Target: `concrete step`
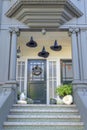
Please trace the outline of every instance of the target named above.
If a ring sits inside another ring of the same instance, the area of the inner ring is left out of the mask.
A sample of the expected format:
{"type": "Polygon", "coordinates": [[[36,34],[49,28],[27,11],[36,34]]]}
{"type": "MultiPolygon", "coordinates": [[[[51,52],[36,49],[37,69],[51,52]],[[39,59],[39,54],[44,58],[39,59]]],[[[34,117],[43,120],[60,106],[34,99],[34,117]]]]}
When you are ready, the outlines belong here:
{"type": "Polygon", "coordinates": [[[39,104],[41,105],[33,104],[15,104],[14,103],[13,108],[22,109],[47,109],[45,110],[50,109],[55,109],[53,110],[60,109],[77,109],[75,104],[69,105],[45,105],[39,104]]]}
{"type": "Polygon", "coordinates": [[[84,126],[83,122],[50,122],[52,123],[48,122],[31,122],[33,123],[29,122],[4,122],[4,130],[16,130],[14,129],[19,130],[84,130],[83,127],[84,126]]]}
{"type": "Polygon", "coordinates": [[[10,112],[10,114],[15,115],[13,114],[20,115],[61,115],[61,114],[65,115],[63,114],[68,115],[78,115],[79,113],[77,109],[75,110],[71,110],[73,109],[69,110],[65,109],[67,110],[64,109],[59,109],[55,110],[51,109],[47,110],[49,109],[45,110],[47,109],[18,109],[14,108],[16,109],[11,109],[10,112]]]}
{"type": "Polygon", "coordinates": [[[18,104],[14,104],[10,110],[10,112],[8,116],[7,117],[7,121],[3,123],[4,127],[4,130],[84,130],[84,125],[82,121],[81,123],[81,118],[78,111],[76,107],[76,105],[44,105],[24,104],[26,105],[18,104]]]}
{"type": "Polygon", "coordinates": [[[44,116],[37,115],[39,116],[35,116],[23,115],[8,115],[8,121],[13,122],[24,122],[22,121],[31,122],[36,122],[34,121],[40,122],[38,121],[42,122],[46,122],[44,121],[50,122],[48,121],[53,122],[57,122],[61,121],[62,122],[66,121],[66,122],[70,121],[68,122],[74,122],[72,121],[77,122],[81,121],[81,117],[79,115],[75,116],[77,115],[71,115],[65,116],[67,115],[62,115],[58,116],[60,115],[52,116],[46,116],[42,115],[44,116]]]}

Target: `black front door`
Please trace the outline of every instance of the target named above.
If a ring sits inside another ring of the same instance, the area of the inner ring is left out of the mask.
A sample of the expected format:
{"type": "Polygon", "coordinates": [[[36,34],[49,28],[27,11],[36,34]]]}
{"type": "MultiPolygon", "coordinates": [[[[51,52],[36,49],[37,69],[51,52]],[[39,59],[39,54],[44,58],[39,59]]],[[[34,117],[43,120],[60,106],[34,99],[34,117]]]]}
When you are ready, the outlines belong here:
{"type": "Polygon", "coordinates": [[[37,104],[45,104],[46,102],[46,60],[39,60],[33,59],[35,60],[28,60],[28,87],[27,94],[29,98],[33,99],[34,103],[37,104]]]}

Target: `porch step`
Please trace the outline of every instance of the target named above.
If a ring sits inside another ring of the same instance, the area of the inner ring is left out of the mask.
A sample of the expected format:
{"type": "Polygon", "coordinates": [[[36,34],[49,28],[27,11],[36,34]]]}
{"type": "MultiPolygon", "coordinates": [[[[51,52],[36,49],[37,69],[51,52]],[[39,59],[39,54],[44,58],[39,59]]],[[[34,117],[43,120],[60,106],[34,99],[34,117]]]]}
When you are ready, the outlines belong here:
{"type": "Polygon", "coordinates": [[[77,109],[74,110],[70,109],[55,109],[57,110],[49,109],[45,110],[47,109],[40,109],[42,108],[37,109],[33,108],[35,109],[21,109],[13,108],[15,109],[11,109],[10,112],[13,116],[14,114],[17,115],[62,115],[60,114],[67,115],[78,115],[79,113],[77,109]]]}
{"type": "Polygon", "coordinates": [[[75,104],[69,105],[47,105],[43,104],[45,105],[39,104],[41,105],[34,104],[28,105],[30,104],[15,104],[14,103],[13,108],[17,108],[18,109],[19,108],[20,109],[24,108],[23,109],[29,108],[27,109],[35,109],[33,108],[37,109],[40,108],[38,109],[42,108],[40,109],[46,109],[46,110],[50,108],[51,109],[72,109],[70,108],[75,109],[76,109],[76,105],[75,104]]]}
{"type": "Polygon", "coordinates": [[[14,104],[12,108],[11,110],[10,108],[10,112],[7,118],[7,121],[3,123],[4,129],[5,130],[84,130],[84,125],[82,121],[78,111],[76,107],[76,105],[33,105],[25,104],[27,105],[14,104]]]}
{"type": "Polygon", "coordinates": [[[77,105],[36,105],[30,104],[32,105],[27,104],[21,105],[23,104],[14,104],[11,110],[10,111],[10,112],[13,116],[14,114],[17,115],[30,115],[28,116],[34,115],[38,115],[36,116],[41,115],[60,115],[62,114],[65,115],[63,114],[68,115],[78,115],[79,114],[77,109],[76,106],[77,105]]]}
{"type": "Polygon", "coordinates": [[[33,123],[29,122],[4,122],[4,123],[6,130],[16,130],[14,129],[19,130],[38,130],[36,129],[40,130],[38,129],[43,130],[50,130],[48,129],[52,130],[56,130],[54,129],[59,130],[84,130],[83,127],[83,123],[82,122],[78,123],[74,122],[75,123],[67,122],[69,123],[65,122],[60,123],[62,122],[55,122],[57,123],[53,122],[49,123],[51,122],[43,122],[45,123],[41,122],[31,122],[33,123]]]}
{"type": "Polygon", "coordinates": [[[36,116],[22,115],[8,115],[8,121],[17,122],[25,121],[28,122],[33,122],[37,121],[46,122],[44,121],[50,122],[48,121],[54,122],[58,122],[59,121],[64,122],[66,119],[66,122],[69,122],[67,121],[72,122],[74,118],[74,121],[78,122],[82,119],[81,118],[78,114],[77,116],[75,115],[76,116],[72,115],[65,116],[67,115],[62,115],[58,116],[60,115],[54,116],[46,116],[48,115],[44,116],[45,115],[41,116],[40,115],[38,116],[34,115],[36,116]]]}
{"type": "Polygon", "coordinates": [[[55,123],[56,122],[49,123],[51,122],[47,123],[49,122],[43,122],[45,123],[41,122],[37,123],[39,122],[31,122],[33,123],[29,122],[4,122],[4,127],[5,125],[4,130],[84,130],[83,125],[85,125],[81,122],[79,123],[73,122],[75,123],[67,122],[69,123],[65,122],[61,122],[63,123],[59,122],[55,123]]]}

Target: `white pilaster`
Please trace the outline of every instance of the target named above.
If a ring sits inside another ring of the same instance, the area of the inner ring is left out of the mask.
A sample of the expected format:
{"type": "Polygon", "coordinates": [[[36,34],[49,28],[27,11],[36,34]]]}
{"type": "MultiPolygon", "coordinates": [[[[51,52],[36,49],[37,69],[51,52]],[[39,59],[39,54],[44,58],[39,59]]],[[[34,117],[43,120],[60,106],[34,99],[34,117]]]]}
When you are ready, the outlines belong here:
{"type": "Polygon", "coordinates": [[[82,61],[81,64],[82,62],[83,74],[83,80],[87,82],[87,30],[83,29],[80,29],[80,35],[81,49],[81,55],[82,53],[81,57],[82,55],[81,59],[82,57],[82,61]]]}
{"type": "Polygon", "coordinates": [[[11,50],[10,63],[10,73],[9,80],[16,80],[16,65],[17,51],[17,35],[19,31],[17,28],[11,28],[12,37],[11,42],[11,50]]]}
{"type": "Polygon", "coordinates": [[[73,70],[73,79],[74,81],[72,82],[76,82],[80,80],[80,74],[79,61],[79,57],[78,53],[79,55],[78,50],[78,43],[77,34],[79,31],[79,29],[74,28],[70,28],[69,31],[71,33],[72,47],[72,56],[73,70]]]}

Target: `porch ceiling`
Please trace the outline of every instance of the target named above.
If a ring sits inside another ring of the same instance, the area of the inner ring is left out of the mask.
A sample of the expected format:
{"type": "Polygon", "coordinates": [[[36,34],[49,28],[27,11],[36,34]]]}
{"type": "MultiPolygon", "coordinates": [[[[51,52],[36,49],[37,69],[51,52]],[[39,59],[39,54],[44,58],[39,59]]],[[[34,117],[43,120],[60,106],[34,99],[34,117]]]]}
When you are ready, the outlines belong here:
{"type": "Polygon", "coordinates": [[[61,25],[67,22],[73,18],[74,17],[79,17],[83,14],[82,13],[70,0],[17,0],[13,5],[8,11],[6,14],[8,17],[17,19],[18,20],[27,25],[31,28],[57,28],[61,25]]]}
{"type": "Polygon", "coordinates": [[[68,32],[46,32],[45,36],[44,34],[43,36],[41,32],[21,32],[19,37],[18,38],[18,46],[20,46],[21,50],[21,56],[28,57],[39,57],[37,56],[38,52],[40,52],[44,45],[46,49],[46,52],[47,50],[50,54],[49,57],[64,57],[68,58],[66,57],[71,57],[71,39],[68,35],[68,32]],[[59,45],[63,46],[62,47],[62,50],[57,52],[54,51],[50,49],[50,45],[51,46],[53,45],[55,40],[57,40],[59,45]],[[29,40],[30,42],[30,37],[33,36],[33,38],[37,43],[37,47],[33,48],[27,47],[26,44],[29,40]]]}

